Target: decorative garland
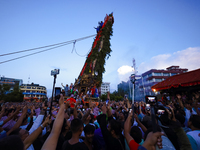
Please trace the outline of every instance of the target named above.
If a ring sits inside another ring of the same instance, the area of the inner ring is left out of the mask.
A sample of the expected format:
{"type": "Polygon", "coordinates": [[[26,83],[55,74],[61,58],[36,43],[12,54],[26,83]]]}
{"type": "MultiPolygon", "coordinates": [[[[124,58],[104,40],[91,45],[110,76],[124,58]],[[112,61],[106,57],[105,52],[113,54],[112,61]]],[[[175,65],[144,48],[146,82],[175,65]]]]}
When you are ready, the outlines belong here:
{"type": "MultiPolygon", "coordinates": [[[[105,71],[104,64],[105,66],[105,59],[107,59],[111,56],[110,54],[112,51],[110,47],[111,46],[110,41],[110,36],[112,36],[113,32],[112,23],[113,22],[109,21],[105,24],[105,27],[103,28],[98,32],[102,32],[96,37],[97,39],[99,35],[99,40],[97,42],[96,46],[93,48],[92,53],[89,58],[87,55],[87,61],[86,59],[87,65],[85,71],[86,74],[90,74],[91,72],[91,65],[95,59],[96,61],[95,67],[93,71],[95,74],[95,72],[99,73],[94,75],[94,76],[96,83],[98,83],[97,87],[99,87],[100,86],[102,82],[102,78],[103,74],[105,71]],[[100,48],[100,44],[103,39],[103,44],[100,52],[97,50],[100,48]]],[[[94,46],[94,41],[93,44],[94,46]]]]}

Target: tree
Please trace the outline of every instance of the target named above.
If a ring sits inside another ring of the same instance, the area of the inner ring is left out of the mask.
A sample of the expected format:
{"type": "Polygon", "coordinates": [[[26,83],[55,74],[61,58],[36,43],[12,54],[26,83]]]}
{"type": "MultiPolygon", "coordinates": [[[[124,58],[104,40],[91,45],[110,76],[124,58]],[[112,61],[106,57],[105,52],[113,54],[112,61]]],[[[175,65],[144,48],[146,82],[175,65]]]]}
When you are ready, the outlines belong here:
{"type": "Polygon", "coordinates": [[[106,92],[104,95],[103,93],[100,97],[100,98],[102,101],[106,101],[107,97],[107,96],[106,92]]]}
{"type": "Polygon", "coordinates": [[[19,88],[19,84],[15,84],[14,88],[12,92],[10,90],[9,92],[10,86],[11,85],[5,84],[4,84],[0,86],[0,92],[1,94],[0,97],[1,95],[0,99],[5,101],[8,102],[22,102],[23,100],[23,95],[19,88]]]}
{"type": "Polygon", "coordinates": [[[5,97],[10,88],[10,85],[6,84],[2,84],[4,85],[0,85],[0,100],[4,100],[5,97]]]}
{"type": "MultiPolygon", "coordinates": [[[[123,96],[122,96],[116,91],[112,92],[114,93],[110,93],[110,100],[119,101],[123,100],[123,96]]],[[[100,96],[100,98],[102,101],[106,101],[107,97],[107,93],[103,94],[100,96]]]]}

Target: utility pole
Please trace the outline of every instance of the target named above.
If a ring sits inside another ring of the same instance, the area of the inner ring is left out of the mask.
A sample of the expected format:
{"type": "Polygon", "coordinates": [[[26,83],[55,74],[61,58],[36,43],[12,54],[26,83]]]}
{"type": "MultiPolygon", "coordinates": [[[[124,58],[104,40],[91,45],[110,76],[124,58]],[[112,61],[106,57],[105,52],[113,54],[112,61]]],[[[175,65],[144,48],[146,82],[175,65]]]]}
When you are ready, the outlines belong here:
{"type": "Polygon", "coordinates": [[[135,72],[136,74],[135,67],[135,60],[133,57],[133,64],[132,68],[134,69],[133,72],[133,74],[131,74],[130,79],[131,83],[132,81],[133,87],[132,100],[132,107],[133,115],[132,119],[134,122],[134,96],[135,82],[135,72]]]}
{"type": "Polygon", "coordinates": [[[131,84],[129,80],[129,94],[130,92],[129,97],[131,98],[132,97],[131,92],[131,88],[130,84],[131,84]]]}
{"type": "Polygon", "coordinates": [[[132,82],[133,84],[133,88],[132,99],[132,103],[134,103],[134,97],[135,93],[134,95],[135,83],[135,72],[136,74],[135,67],[135,59],[133,57],[133,66],[132,66],[134,70],[133,69],[134,78],[134,82],[132,82]]]}

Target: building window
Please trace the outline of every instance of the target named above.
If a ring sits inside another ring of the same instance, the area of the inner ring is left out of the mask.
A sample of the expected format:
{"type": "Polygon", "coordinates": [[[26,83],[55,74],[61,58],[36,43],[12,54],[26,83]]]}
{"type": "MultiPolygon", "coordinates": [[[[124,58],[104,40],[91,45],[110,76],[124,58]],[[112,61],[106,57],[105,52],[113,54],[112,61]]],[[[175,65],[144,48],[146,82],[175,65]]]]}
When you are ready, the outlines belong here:
{"type": "Polygon", "coordinates": [[[163,76],[170,76],[170,74],[168,73],[163,73],[163,76]]]}
{"type": "Polygon", "coordinates": [[[148,83],[154,82],[153,78],[152,80],[148,80],[148,83]]]}
{"type": "Polygon", "coordinates": [[[151,73],[147,76],[150,77],[152,76],[152,73],[151,73]]]}
{"type": "Polygon", "coordinates": [[[162,73],[154,73],[154,76],[162,76],[162,73]]]}
{"type": "Polygon", "coordinates": [[[172,76],[176,75],[176,73],[171,73],[171,77],[172,76]]]}
{"type": "Polygon", "coordinates": [[[31,87],[27,87],[27,89],[31,89],[31,87]]]}
{"type": "Polygon", "coordinates": [[[155,79],[155,82],[161,82],[163,80],[161,79],[155,79]]]}

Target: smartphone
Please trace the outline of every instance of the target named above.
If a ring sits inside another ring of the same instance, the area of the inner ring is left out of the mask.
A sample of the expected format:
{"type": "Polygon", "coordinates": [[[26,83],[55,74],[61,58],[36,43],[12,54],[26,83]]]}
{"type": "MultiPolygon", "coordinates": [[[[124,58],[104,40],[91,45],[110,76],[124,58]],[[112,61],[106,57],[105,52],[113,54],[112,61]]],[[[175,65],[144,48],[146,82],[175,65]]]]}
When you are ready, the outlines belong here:
{"type": "Polygon", "coordinates": [[[150,107],[150,104],[146,104],[146,107],[150,107]]]}
{"type": "Polygon", "coordinates": [[[164,114],[165,112],[165,110],[159,109],[158,109],[157,113],[160,115],[164,114]]]}
{"type": "Polygon", "coordinates": [[[146,110],[149,111],[150,109],[150,104],[146,104],[146,110]]]}
{"type": "Polygon", "coordinates": [[[132,109],[131,110],[130,108],[129,113],[131,113],[132,109]]]}
{"type": "Polygon", "coordinates": [[[61,88],[60,87],[56,87],[55,90],[55,101],[58,102],[59,101],[61,92],[61,88]]]}
{"type": "Polygon", "coordinates": [[[31,109],[27,109],[27,113],[31,114],[31,109]]]}

